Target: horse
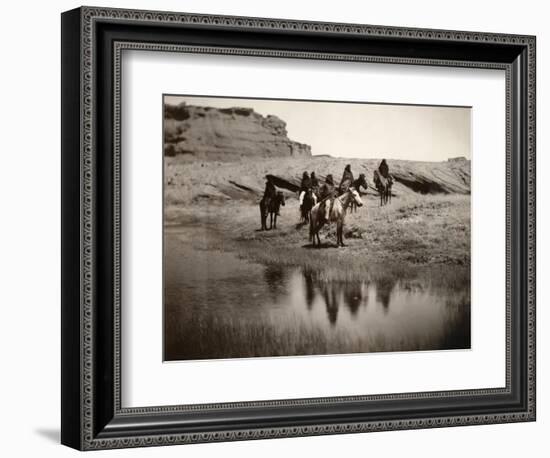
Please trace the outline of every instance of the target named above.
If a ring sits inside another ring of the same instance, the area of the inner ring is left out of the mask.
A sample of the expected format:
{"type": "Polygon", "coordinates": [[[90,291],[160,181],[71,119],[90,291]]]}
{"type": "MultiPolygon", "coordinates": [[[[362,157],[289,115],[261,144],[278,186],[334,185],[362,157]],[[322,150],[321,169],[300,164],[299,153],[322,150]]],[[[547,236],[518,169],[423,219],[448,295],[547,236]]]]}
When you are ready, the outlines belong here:
{"type": "Polygon", "coordinates": [[[311,187],[305,193],[302,203],[300,206],[300,213],[301,217],[300,221],[305,223],[309,223],[309,215],[311,210],[317,201],[317,197],[315,193],[311,187]]]}
{"type": "Polygon", "coordinates": [[[373,176],[374,182],[378,191],[380,195],[380,206],[386,205],[391,202],[391,196],[392,180],[389,175],[386,179],[378,170],[375,170],[373,176]]]}
{"type": "MultiPolygon", "coordinates": [[[[356,189],[351,186],[345,193],[340,196],[335,198],[329,215],[329,219],[328,223],[335,222],[337,227],[337,246],[345,246],[343,242],[343,228],[346,211],[353,200],[359,207],[363,205],[362,201],[356,189]]],[[[321,201],[312,208],[310,215],[310,224],[309,239],[313,246],[316,246],[315,239],[317,239],[317,246],[320,246],[319,231],[327,221],[324,218],[324,211],[321,211],[322,203],[321,201]]],[[[327,200],[325,205],[331,205],[327,200]]]]}
{"type": "Polygon", "coordinates": [[[281,206],[285,206],[285,199],[282,191],[278,191],[274,197],[265,197],[261,200],[259,205],[260,209],[261,221],[261,230],[268,230],[267,225],[267,216],[270,215],[270,225],[269,229],[276,229],[277,215],[279,211],[281,206]]]}

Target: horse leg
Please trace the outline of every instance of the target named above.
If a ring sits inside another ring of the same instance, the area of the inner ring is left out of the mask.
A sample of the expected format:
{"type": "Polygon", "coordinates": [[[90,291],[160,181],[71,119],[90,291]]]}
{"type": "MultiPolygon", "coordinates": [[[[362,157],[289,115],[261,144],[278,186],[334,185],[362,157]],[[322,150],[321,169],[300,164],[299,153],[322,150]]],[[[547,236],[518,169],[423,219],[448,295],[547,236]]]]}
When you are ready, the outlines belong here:
{"type": "Polygon", "coordinates": [[[276,226],[277,219],[277,215],[275,212],[274,217],[274,229],[278,228],[276,226]]]}
{"type": "Polygon", "coordinates": [[[340,222],[340,220],[337,224],[337,245],[344,247],[345,245],[343,241],[343,222],[340,222]]]}
{"type": "Polygon", "coordinates": [[[264,231],[266,228],[266,218],[263,211],[264,210],[260,210],[261,222],[261,231],[264,231]]]}
{"type": "Polygon", "coordinates": [[[310,240],[312,247],[315,247],[316,245],[316,235],[317,233],[314,227],[313,226],[311,220],[310,222],[311,227],[310,230],[310,240]]]}

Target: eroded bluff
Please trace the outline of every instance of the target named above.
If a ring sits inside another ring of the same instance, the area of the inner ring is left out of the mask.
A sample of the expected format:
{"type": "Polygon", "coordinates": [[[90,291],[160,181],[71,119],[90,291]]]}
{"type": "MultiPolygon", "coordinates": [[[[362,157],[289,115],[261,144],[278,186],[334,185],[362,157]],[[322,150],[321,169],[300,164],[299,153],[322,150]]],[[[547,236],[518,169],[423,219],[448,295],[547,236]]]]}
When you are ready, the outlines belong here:
{"type": "Polygon", "coordinates": [[[290,140],[287,134],[286,123],[278,117],[271,115],[263,116],[250,108],[235,107],[231,108],[218,108],[190,105],[183,103],[178,105],[165,105],[164,112],[164,153],[168,156],[184,155],[205,160],[231,161],[249,157],[271,158],[282,157],[294,157],[299,158],[311,156],[311,146],[290,140]]]}

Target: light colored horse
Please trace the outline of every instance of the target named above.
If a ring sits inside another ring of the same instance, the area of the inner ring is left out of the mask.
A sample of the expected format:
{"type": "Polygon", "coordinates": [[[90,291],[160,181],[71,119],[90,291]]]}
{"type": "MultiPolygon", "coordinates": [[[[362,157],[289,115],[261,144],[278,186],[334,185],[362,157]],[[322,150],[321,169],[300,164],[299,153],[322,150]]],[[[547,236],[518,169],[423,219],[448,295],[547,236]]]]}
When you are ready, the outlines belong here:
{"type": "MultiPolygon", "coordinates": [[[[346,211],[352,202],[355,202],[359,207],[363,205],[362,201],[356,189],[351,186],[345,193],[335,199],[329,215],[329,223],[335,222],[337,227],[337,246],[344,246],[343,239],[343,228],[346,211]]],[[[316,245],[315,241],[317,238],[317,246],[320,246],[319,232],[326,222],[324,217],[325,212],[320,210],[322,202],[320,202],[311,209],[310,216],[310,230],[309,234],[310,240],[313,246],[316,245]]],[[[327,200],[326,205],[331,205],[327,200]]]]}

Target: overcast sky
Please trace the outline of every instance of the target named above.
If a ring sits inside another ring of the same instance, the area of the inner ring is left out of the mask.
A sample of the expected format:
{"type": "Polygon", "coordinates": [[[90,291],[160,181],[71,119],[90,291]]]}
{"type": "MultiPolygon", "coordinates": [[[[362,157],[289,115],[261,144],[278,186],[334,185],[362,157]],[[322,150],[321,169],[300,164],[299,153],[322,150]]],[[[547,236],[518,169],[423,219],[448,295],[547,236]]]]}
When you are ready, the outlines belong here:
{"type": "Polygon", "coordinates": [[[292,140],[311,145],[313,155],[328,154],[335,157],[364,158],[380,158],[431,161],[444,161],[451,157],[463,156],[471,159],[471,109],[467,107],[449,107],[330,102],[309,102],[281,100],[263,100],[257,99],[183,96],[165,96],[165,102],[171,104],[183,103],[221,108],[236,107],[248,107],[263,115],[275,115],[287,123],[288,136],[292,140]]]}

